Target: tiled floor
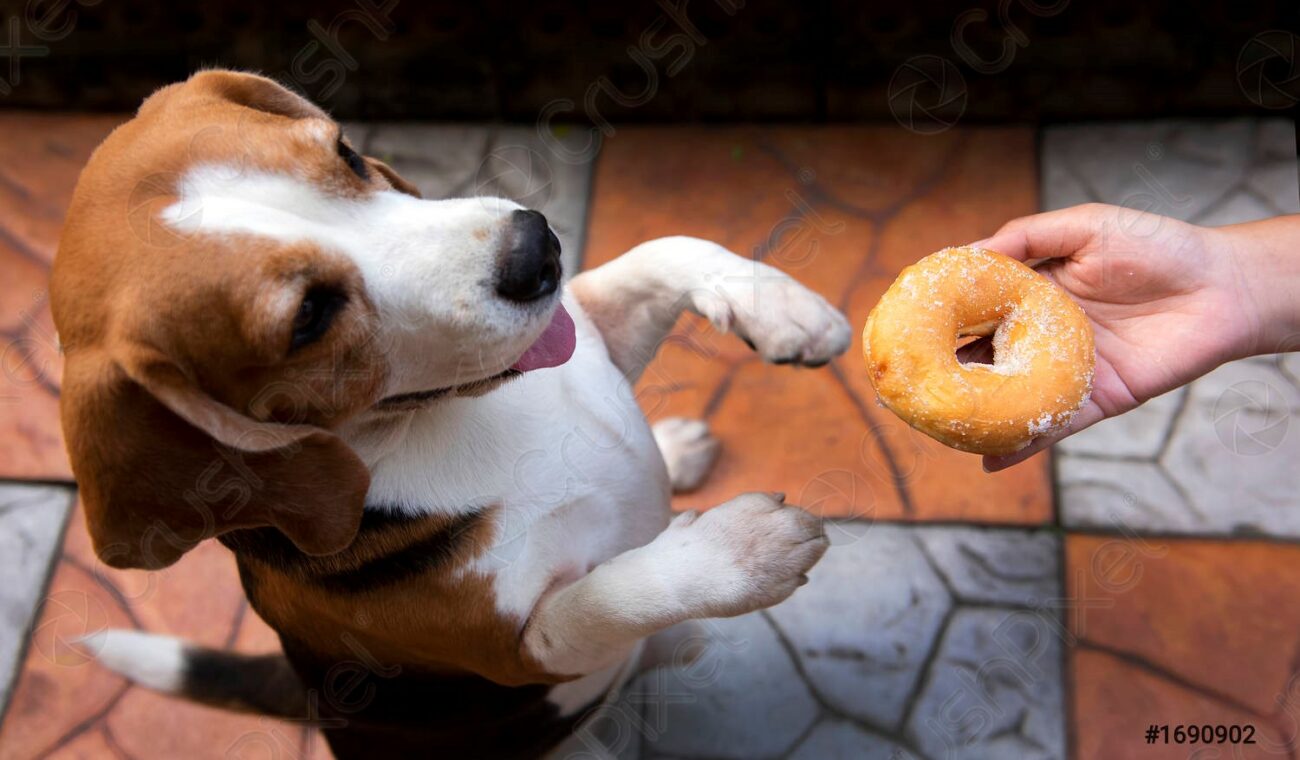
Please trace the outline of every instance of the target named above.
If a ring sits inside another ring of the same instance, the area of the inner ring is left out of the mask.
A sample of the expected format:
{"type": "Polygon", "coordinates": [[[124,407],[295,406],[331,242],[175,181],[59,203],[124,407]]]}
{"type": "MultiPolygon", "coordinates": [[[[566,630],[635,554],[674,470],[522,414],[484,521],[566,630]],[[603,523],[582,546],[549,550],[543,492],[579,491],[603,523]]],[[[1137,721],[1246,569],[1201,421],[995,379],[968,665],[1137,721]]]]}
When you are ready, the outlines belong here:
{"type": "MultiPolygon", "coordinates": [[[[993,477],[980,473],[978,461],[917,436],[874,403],[854,346],[845,358],[817,372],[754,363],[741,343],[686,320],[636,390],[648,416],[706,416],[725,445],[718,468],[702,490],[679,498],[679,506],[708,506],[742,489],[777,489],[829,517],[833,548],[793,599],[765,613],[705,623],[709,644],[694,665],[639,678],[592,725],[621,758],[1188,757],[1189,747],[1146,746],[1141,735],[1149,723],[1253,723],[1259,743],[1240,756],[1293,756],[1300,711],[1300,507],[1294,463],[1300,460],[1300,370],[1294,356],[1241,361],[1064,444],[1053,468],[1045,457],[993,477]]],[[[558,226],[572,265],[585,242],[585,265],[594,266],[645,238],[669,233],[705,236],[789,271],[840,305],[858,325],[899,268],[931,250],[984,236],[1012,216],[1088,200],[1138,204],[1211,225],[1298,209],[1293,134],[1285,122],[1239,121],[1048,129],[1037,157],[1030,129],[960,129],[924,138],[892,128],[621,129],[592,166],[558,160],[531,131],[355,125],[352,138],[395,164],[433,196],[498,191],[542,208],[558,226]]],[[[316,736],[300,727],[199,708],[130,687],[86,660],[68,641],[107,626],[137,627],[249,651],[274,649],[274,635],[246,608],[225,549],[206,544],[163,573],[122,573],[97,566],[76,513],[60,550],[56,538],[72,498],[54,412],[59,365],[42,293],[60,217],[79,164],[112,121],[0,115],[0,129],[20,137],[0,146],[0,272],[0,312],[7,383],[0,387],[0,479],[53,483],[0,488],[0,676],[27,639],[22,671],[0,729],[0,758],[327,756],[316,736]],[[59,558],[48,590],[42,591],[44,556],[59,558]],[[42,597],[45,610],[31,627],[31,602],[42,597]]]]}
{"type": "MultiPolygon", "coordinates": [[[[853,325],[859,325],[902,267],[947,244],[976,240],[993,232],[1002,221],[1037,210],[1033,133],[1027,129],[972,129],[923,138],[892,127],[822,129],[624,129],[607,144],[596,167],[586,264],[594,267],[648,238],[671,234],[703,236],[787,271],[843,308],[853,325]]],[[[746,489],[778,490],[828,516],[902,520],[968,520],[993,523],[1038,524],[1052,519],[1047,458],[995,476],[983,474],[978,458],[964,455],[917,435],[878,405],[861,366],[860,337],[829,370],[805,371],[761,365],[738,339],[713,333],[702,319],[687,319],[669,340],[636,389],[650,418],[676,415],[707,418],[724,445],[719,464],[703,490],[678,499],[683,506],[708,506],[746,489]]]]}

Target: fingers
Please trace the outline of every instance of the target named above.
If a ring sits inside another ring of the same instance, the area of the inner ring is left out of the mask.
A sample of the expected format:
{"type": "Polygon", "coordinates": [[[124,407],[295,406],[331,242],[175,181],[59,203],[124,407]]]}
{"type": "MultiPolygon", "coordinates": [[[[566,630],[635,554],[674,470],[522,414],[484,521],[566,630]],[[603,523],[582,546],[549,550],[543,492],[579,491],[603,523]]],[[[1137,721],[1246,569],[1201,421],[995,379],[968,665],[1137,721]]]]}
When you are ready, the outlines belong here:
{"type": "Polygon", "coordinates": [[[1021,463],[1065,438],[1083,430],[1104,419],[1106,415],[1099,406],[1090,400],[1079,411],[1069,426],[1055,434],[1036,439],[1023,449],[1012,454],[1001,456],[984,456],[983,461],[983,468],[986,472],[993,473],[1021,463]]]}
{"type": "Polygon", "coordinates": [[[1046,259],[1070,257],[1088,246],[1102,230],[1103,216],[1109,207],[1098,204],[1085,205],[1018,218],[1005,224],[992,236],[970,245],[989,249],[1024,262],[1046,259]]]}

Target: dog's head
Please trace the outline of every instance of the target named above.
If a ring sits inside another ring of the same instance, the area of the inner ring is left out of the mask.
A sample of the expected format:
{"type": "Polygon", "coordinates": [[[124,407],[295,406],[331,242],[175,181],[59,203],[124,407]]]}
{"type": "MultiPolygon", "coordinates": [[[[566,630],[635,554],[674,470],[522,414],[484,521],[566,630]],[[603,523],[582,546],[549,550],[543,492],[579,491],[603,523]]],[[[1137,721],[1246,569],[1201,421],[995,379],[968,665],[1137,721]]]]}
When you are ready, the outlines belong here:
{"type": "Polygon", "coordinates": [[[331,430],[363,410],[399,410],[449,394],[480,392],[506,376],[563,362],[573,350],[573,325],[559,304],[559,244],[542,216],[503,199],[421,200],[417,190],[380,161],[360,155],[325,112],[270,80],[242,73],[208,71],[156,93],[97,149],[78,182],[54,264],[51,305],[66,358],[62,396],[63,427],[97,553],[114,567],[163,567],[202,540],[236,528],[275,526],[307,554],[331,553],[347,546],[358,526],[370,477],[363,463],[331,430]]]}

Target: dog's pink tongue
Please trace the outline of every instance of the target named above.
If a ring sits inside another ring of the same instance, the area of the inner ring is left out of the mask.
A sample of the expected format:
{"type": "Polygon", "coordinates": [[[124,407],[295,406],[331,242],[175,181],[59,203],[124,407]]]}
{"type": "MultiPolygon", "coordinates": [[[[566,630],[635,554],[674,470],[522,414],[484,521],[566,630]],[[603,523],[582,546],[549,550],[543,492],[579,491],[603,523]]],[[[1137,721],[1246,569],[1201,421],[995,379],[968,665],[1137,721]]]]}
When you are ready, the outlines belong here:
{"type": "Polygon", "coordinates": [[[511,368],[522,372],[559,366],[568,361],[574,352],[576,342],[575,327],[571,317],[562,304],[557,306],[551,322],[536,342],[529,348],[511,368]]]}

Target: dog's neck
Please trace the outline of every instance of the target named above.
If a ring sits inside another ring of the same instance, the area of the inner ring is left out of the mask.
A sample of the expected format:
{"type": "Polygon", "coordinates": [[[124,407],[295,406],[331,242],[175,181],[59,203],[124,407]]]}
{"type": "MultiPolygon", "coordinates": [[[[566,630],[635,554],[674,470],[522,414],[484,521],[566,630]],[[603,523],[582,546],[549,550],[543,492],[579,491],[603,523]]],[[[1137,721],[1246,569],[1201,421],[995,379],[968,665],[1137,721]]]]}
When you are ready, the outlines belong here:
{"type": "MultiPolygon", "coordinates": [[[[358,416],[337,431],[372,472],[367,508],[393,510],[413,515],[440,514],[451,516],[478,509],[520,489],[520,482],[514,469],[532,453],[550,448],[554,421],[547,412],[529,413],[520,387],[529,380],[520,379],[483,396],[439,398],[414,409],[399,411],[370,411],[358,416]]],[[[532,394],[545,387],[547,383],[532,383],[532,394]]]]}

